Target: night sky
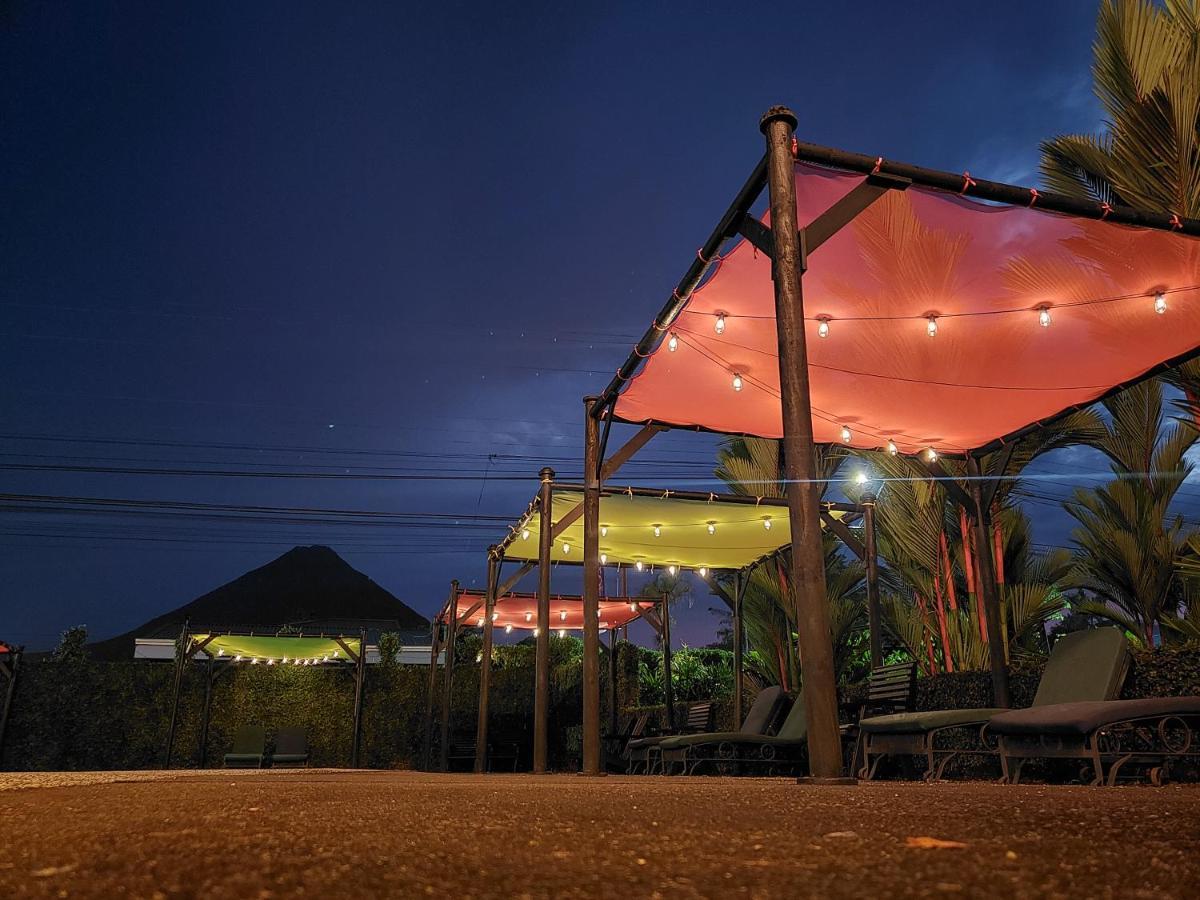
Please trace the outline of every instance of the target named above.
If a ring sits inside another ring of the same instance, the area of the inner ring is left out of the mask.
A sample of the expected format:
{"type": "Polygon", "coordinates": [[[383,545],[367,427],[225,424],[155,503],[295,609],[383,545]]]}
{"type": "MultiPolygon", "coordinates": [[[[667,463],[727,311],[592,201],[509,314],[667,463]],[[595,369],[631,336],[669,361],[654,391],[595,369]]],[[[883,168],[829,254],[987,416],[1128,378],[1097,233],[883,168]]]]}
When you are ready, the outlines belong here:
{"type": "MultiPolygon", "coordinates": [[[[757,117],[774,102],[794,107],[803,139],[1019,184],[1035,183],[1039,139],[1102,127],[1088,72],[1096,4],[1084,0],[823,4],[281,4],[14,3],[0,8],[0,493],[150,502],[137,507],[44,500],[25,513],[0,502],[0,639],[50,647],[64,627],[85,623],[95,638],[116,634],[264,563],[297,544],[326,544],[424,615],[443,603],[450,578],[481,586],[486,546],[503,535],[505,520],[525,509],[542,464],[579,477],[583,396],[604,388],[762,152],[757,117]],[[180,512],[180,501],[221,507],[180,512]]],[[[715,438],[675,433],[655,440],[618,481],[709,485],[715,438]]],[[[697,593],[675,632],[683,642],[711,641],[717,600],[697,593]]],[[[1050,500],[1033,505],[1040,541],[1064,540],[1064,516],[1050,500]]],[[[1061,455],[1038,490],[1053,497],[1067,492],[1061,455]]],[[[555,585],[577,590],[577,573],[557,570],[555,585]]]]}

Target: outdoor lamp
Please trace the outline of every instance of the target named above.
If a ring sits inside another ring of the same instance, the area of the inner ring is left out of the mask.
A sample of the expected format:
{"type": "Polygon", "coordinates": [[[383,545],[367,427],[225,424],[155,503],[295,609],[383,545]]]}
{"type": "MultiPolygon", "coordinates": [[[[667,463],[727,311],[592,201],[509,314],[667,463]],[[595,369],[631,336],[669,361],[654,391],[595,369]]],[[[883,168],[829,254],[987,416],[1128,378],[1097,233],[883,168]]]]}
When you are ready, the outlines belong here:
{"type": "Polygon", "coordinates": [[[1164,314],[1167,309],[1167,305],[1165,295],[1163,292],[1159,292],[1155,295],[1154,302],[1154,311],[1158,314],[1164,314]]]}
{"type": "Polygon", "coordinates": [[[1047,328],[1051,325],[1051,315],[1048,306],[1043,306],[1039,308],[1039,323],[1042,327],[1047,328]]]}

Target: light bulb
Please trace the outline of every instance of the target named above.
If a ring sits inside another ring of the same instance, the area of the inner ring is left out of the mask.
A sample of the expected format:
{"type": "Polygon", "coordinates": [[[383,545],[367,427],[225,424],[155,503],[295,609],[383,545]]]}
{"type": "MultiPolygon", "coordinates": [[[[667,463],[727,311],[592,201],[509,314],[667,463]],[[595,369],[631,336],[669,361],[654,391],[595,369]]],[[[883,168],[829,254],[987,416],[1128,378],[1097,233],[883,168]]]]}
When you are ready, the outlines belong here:
{"type": "Polygon", "coordinates": [[[1039,308],[1039,314],[1038,319],[1041,326],[1045,328],[1049,327],[1051,323],[1051,315],[1048,307],[1042,306],[1044,307],[1039,308]]]}
{"type": "Polygon", "coordinates": [[[638,604],[635,602],[631,602],[630,605],[630,609],[631,611],[636,613],[638,610],[638,604]]]}
{"type": "Polygon", "coordinates": [[[928,461],[932,462],[937,460],[937,451],[931,447],[926,450],[926,457],[928,461]]]}
{"type": "Polygon", "coordinates": [[[677,568],[674,564],[668,566],[668,570],[669,574],[673,576],[677,574],[677,568]]]}
{"type": "Polygon", "coordinates": [[[602,614],[602,610],[601,609],[597,609],[596,616],[597,614],[597,618],[600,618],[602,614]]]}
{"type": "Polygon", "coordinates": [[[698,570],[700,577],[705,578],[707,577],[707,571],[708,573],[707,567],[702,566],[698,570]]]}
{"type": "Polygon", "coordinates": [[[562,550],[564,554],[569,554],[570,550],[570,544],[565,541],[562,545],[562,550]]]}
{"type": "Polygon", "coordinates": [[[608,525],[600,525],[600,531],[601,537],[606,537],[608,532],[608,525]]]}
{"type": "Polygon", "coordinates": [[[288,662],[288,658],[287,657],[283,657],[281,661],[281,664],[285,664],[288,662]]]}
{"type": "Polygon", "coordinates": [[[1167,309],[1167,304],[1165,296],[1161,291],[1155,295],[1154,302],[1154,309],[1157,314],[1164,314],[1167,309]]]}
{"type": "Polygon", "coordinates": [[[844,425],[841,430],[841,438],[842,442],[847,443],[851,440],[852,435],[850,429],[844,425]]]}
{"type": "Polygon", "coordinates": [[[864,471],[861,470],[856,473],[855,478],[855,482],[860,485],[866,484],[868,480],[868,474],[864,471]]]}
{"type": "Polygon", "coordinates": [[[888,454],[894,456],[898,454],[898,448],[893,440],[888,440],[887,445],[887,450],[888,454]]]}
{"type": "Polygon", "coordinates": [[[484,623],[484,617],[480,616],[477,621],[478,626],[482,626],[484,623]]]}
{"type": "Polygon", "coordinates": [[[218,649],[217,656],[219,657],[223,657],[224,655],[224,650],[222,649],[218,649]]]}
{"type": "Polygon", "coordinates": [[[928,336],[932,337],[936,336],[938,330],[937,319],[934,315],[927,317],[927,332],[928,336]]]}
{"type": "Polygon", "coordinates": [[[528,611],[525,614],[525,621],[529,623],[532,619],[532,612],[528,611]]]}
{"type": "Polygon", "coordinates": [[[635,564],[636,569],[638,572],[642,572],[644,568],[642,561],[638,560],[635,564]]]}
{"type": "Polygon", "coordinates": [[[772,526],[771,517],[767,516],[763,518],[763,525],[765,530],[770,530],[772,526]]]}
{"type": "Polygon", "coordinates": [[[498,618],[498,612],[493,612],[491,616],[491,619],[494,623],[498,618]]]}
{"type": "Polygon", "coordinates": [[[732,380],[732,386],[735,391],[741,391],[743,386],[742,376],[738,373],[734,373],[732,380]]]}
{"type": "Polygon", "coordinates": [[[822,318],[817,321],[819,321],[817,333],[819,338],[826,338],[829,334],[830,328],[828,319],[822,318]]]}
{"type": "Polygon", "coordinates": [[[565,609],[560,612],[560,621],[566,621],[567,617],[567,613],[565,609]]]}
{"type": "Polygon", "coordinates": [[[656,538],[661,537],[661,525],[655,524],[653,527],[653,533],[656,538]]]}
{"type": "Polygon", "coordinates": [[[540,629],[536,627],[535,627],[532,632],[534,637],[538,636],[540,629]]]}
{"type": "Polygon", "coordinates": [[[709,521],[707,524],[707,530],[710,535],[715,534],[716,530],[716,523],[713,521],[709,521]]]}
{"type": "Polygon", "coordinates": [[[505,633],[508,634],[512,632],[513,628],[512,624],[507,624],[505,627],[505,633]]]}
{"type": "Polygon", "coordinates": [[[530,536],[530,531],[528,528],[524,528],[521,535],[523,540],[528,540],[530,536]]]}
{"type": "Polygon", "coordinates": [[[607,561],[607,555],[603,553],[601,553],[600,557],[601,563],[602,565],[606,565],[607,561]]]}
{"type": "Polygon", "coordinates": [[[258,663],[258,658],[254,656],[251,660],[251,664],[253,665],[257,665],[258,663]]]}
{"type": "Polygon", "coordinates": [[[235,662],[239,662],[243,660],[241,655],[236,655],[234,659],[235,662]]]}
{"type": "Polygon", "coordinates": [[[275,664],[275,662],[273,658],[269,658],[266,663],[269,667],[275,664]]]}
{"type": "Polygon", "coordinates": [[[715,332],[719,335],[724,333],[726,324],[725,319],[725,313],[717,313],[714,326],[715,332]]]}
{"type": "Polygon", "coordinates": [[[341,652],[335,649],[332,654],[335,658],[339,656],[340,653],[341,652]]]}
{"type": "Polygon", "coordinates": [[[564,629],[559,629],[558,634],[559,638],[565,638],[566,634],[566,630],[564,629]]]}
{"type": "Polygon", "coordinates": [[[668,350],[671,352],[675,352],[678,347],[678,339],[676,334],[672,332],[669,337],[668,344],[668,350]]]}
{"type": "Polygon", "coordinates": [[[478,653],[476,658],[476,662],[481,664],[483,656],[482,653],[478,653]]]}

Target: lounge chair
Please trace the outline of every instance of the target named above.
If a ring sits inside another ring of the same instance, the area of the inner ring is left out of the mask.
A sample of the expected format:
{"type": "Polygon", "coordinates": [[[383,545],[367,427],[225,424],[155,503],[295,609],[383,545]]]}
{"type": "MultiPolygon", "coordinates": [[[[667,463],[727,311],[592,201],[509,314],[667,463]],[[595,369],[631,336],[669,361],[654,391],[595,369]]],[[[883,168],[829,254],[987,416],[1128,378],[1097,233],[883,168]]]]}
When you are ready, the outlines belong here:
{"type": "Polygon", "coordinates": [[[305,729],[298,727],[287,727],[279,730],[276,735],[274,748],[271,757],[271,766],[276,767],[306,767],[309,762],[309,750],[305,729]]]}
{"type": "Polygon", "coordinates": [[[686,724],[677,732],[632,739],[627,744],[627,771],[631,774],[637,771],[639,766],[643,767],[643,774],[651,774],[661,761],[658,752],[660,744],[668,738],[682,734],[690,734],[711,731],[713,703],[709,702],[693,704],[689,707],[686,724]]]}
{"type": "Polygon", "coordinates": [[[605,755],[610,767],[617,767],[622,760],[627,763],[629,756],[629,745],[631,741],[642,738],[645,734],[649,719],[649,712],[643,711],[629,718],[623,730],[604,739],[605,755]]]}
{"type": "MultiPolygon", "coordinates": [[[[973,708],[967,709],[921,711],[867,718],[861,721],[863,766],[858,777],[868,780],[873,778],[880,761],[890,755],[924,755],[927,763],[925,775],[926,780],[940,779],[949,762],[963,754],[995,756],[998,751],[994,745],[989,746],[983,727],[994,717],[1010,711],[1003,708],[973,708]],[[955,739],[966,746],[951,746],[955,739]]],[[[1062,703],[1110,700],[1118,695],[1129,664],[1128,644],[1122,631],[1116,628],[1101,628],[1064,635],[1055,645],[1042,676],[1034,702],[1035,707],[1062,703]]]]}
{"type": "Polygon", "coordinates": [[[675,765],[681,765],[684,774],[691,774],[704,763],[725,761],[723,752],[741,737],[765,735],[776,723],[787,697],[780,686],[771,686],[760,691],[746,716],[740,730],[735,732],[709,732],[665,738],[660,745],[661,763],[664,773],[669,773],[675,765]]]}
{"type": "MultiPolygon", "coordinates": [[[[792,773],[799,767],[807,746],[807,718],[802,697],[797,697],[776,735],[760,734],[729,733],[712,748],[711,735],[705,735],[709,740],[712,755],[700,758],[686,771],[689,775],[701,764],[712,761],[720,768],[736,773],[757,768],[757,774],[792,773]]],[[[665,740],[659,749],[664,754],[688,748],[686,742],[690,735],[665,740]]]]}
{"type": "Polygon", "coordinates": [[[262,768],[266,758],[266,729],[260,725],[246,725],[239,728],[235,735],[231,752],[224,755],[224,763],[226,767],[254,768],[262,768]]]}
{"type": "Polygon", "coordinates": [[[1147,775],[1153,784],[1162,784],[1163,769],[1174,759],[1187,756],[1200,757],[1200,696],[1173,697],[1062,703],[1006,712],[993,717],[986,728],[998,740],[1004,780],[1017,784],[1024,764],[1031,758],[1064,758],[1086,760],[1090,765],[1093,785],[1115,784],[1122,767],[1130,763],[1147,768],[1147,775]],[[1110,763],[1106,777],[1105,762],[1110,763]]]}

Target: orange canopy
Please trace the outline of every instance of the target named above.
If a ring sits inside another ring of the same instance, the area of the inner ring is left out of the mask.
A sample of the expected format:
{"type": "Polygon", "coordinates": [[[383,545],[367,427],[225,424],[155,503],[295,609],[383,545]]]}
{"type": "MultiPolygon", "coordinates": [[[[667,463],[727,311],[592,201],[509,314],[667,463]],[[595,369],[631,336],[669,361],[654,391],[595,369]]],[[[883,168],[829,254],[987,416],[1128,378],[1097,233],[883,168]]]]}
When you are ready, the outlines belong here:
{"type": "MultiPolygon", "coordinates": [[[[533,593],[511,593],[496,599],[494,627],[532,630],[537,627],[537,595],[533,593]]],[[[599,603],[600,627],[606,629],[624,626],[655,606],[655,601],[636,598],[601,599],[599,603]]],[[[581,597],[554,596],[550,600],[550,619],[552,629],[581,630],[583,626],[583,607],[581,597]]],[[[484,623],[483,591],[460,591],[457,600],[457,614],[462,624],[481,627],[484,623]],[[463,623],[461,618],[469,613],[470,617],[463,623]]],[[[445,612],[438,619],[445,621],[445,612]]]]}
{"type": "MultiPolygon", "coordinates": [[[[996,205],[917,186],[888,192],[809,255],[803,288],[815,440],[872,450],[894,442],[901,453],[932,449],[952,454],[979,449],[1076,406],[1084,405],[1168,362],[1184,360],[1200,347],[1200,238],[1039,211],[1033,191],[1029,208],[996,205]]],[[[782,436],[775,312],[770,260],[744,240],[729,252],[688,303],[615,404],[616,418],[778,438],[782,436]]],[[[796,165],[798,222],[810,223],[862,180],[862,176],[800,163],[796,165]]]]}

